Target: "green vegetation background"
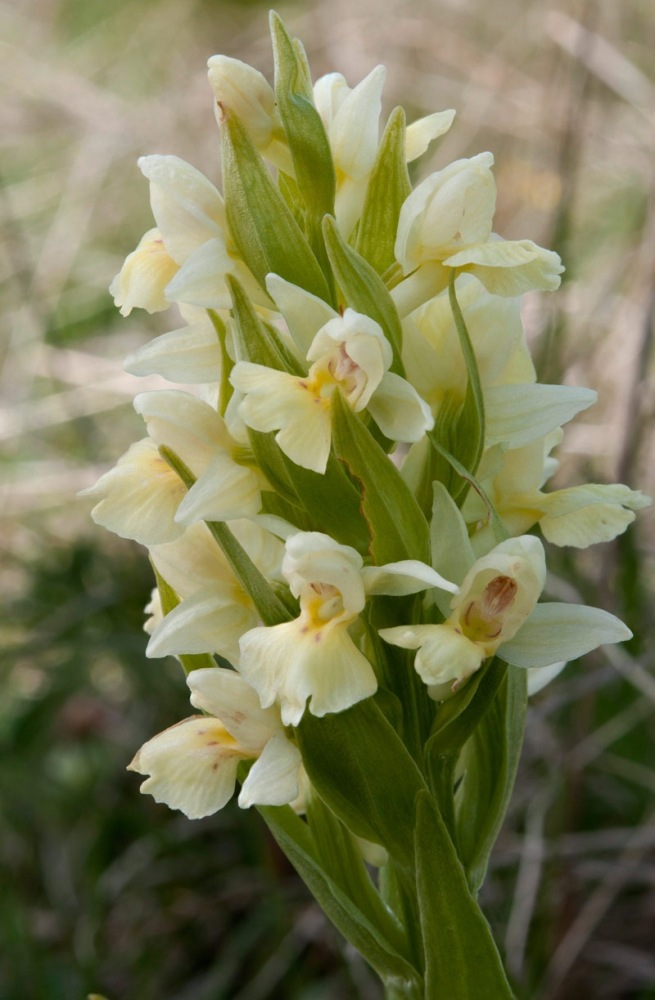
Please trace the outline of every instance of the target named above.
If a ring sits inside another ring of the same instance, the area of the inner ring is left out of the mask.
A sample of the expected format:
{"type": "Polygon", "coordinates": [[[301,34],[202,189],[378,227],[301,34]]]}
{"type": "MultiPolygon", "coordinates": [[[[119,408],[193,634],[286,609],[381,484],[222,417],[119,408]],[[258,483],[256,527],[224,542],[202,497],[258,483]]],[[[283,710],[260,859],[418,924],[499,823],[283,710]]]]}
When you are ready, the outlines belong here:
{"type": "MultiPolygon", "coordinates": [[[[76,491],[92,482],[143,432],[129,402],[145,383],[122,373],[121,357],[168,326],[168,317],[118,316],[106,286],[150,222],[146,185],[134,163],[143,152],[176,153],[217,179],[218,143],[204,67],[208,55],[225,51],[271,72],[265,5],[214,0],[3,0],[0,49],[3,248],[1,362],[0,647],[0,997],[4,1000],[76,1000],[96,991],[113,1000],[338,1000],[378,998],[378,987],[358,957],[342,947],[255,815],[232,808],[196,824],[138,794],[138,779],[124,768],[142,741],[189,712],[185,684],[174,660],[146,661],[141,627],[152,578],[143,552],[94,528],[76,491]]],[[[569,430],[562,453],[561,483],[620,480],[654,493],[653,414],[655,80],[652,61],[655,27],[650,0],[496,0],[317,0],[278,8],[307,46],[315,75],[338,69],[354,84],[379,61],[387,65],[386,111],[401,101],[412,114],[457,107],[457,122],[430,161],[433,168],[488,148],[495,151],[499,192],[497,230],[509,238],[528,237],[560,251],[569,270],[560,293],[527,298],[525,317],[544,381],[561,379],[598,388],[603,401],[569,430]]],[[[648,1000],[655,997],[655,764],[653,648],[654,517],[646,511],[637,527],[616,543],[584,553],[551,552],[551,594],[602,606],[624,617],[638,637],[573,665],[532,703],[519,784],[485,890],[485,903],[522,999],[648,1000]]]]}

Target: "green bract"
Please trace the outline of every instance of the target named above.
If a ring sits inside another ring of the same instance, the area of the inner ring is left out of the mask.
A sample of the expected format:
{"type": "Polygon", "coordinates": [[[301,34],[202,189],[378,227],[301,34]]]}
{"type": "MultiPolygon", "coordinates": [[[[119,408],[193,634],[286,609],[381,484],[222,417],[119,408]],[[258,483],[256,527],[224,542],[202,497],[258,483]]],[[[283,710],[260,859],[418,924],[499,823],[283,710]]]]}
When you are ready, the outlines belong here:
{"type": "Polygon", "coordinates": [[[138,376],[154,373],[190,387],[136,397],[148,432],[87,493],[96,498],[95,521],[148,547],[159,588],[150,606],[148,655],[175,654],[187,671],[192,703],[201,713],[146,742],[130,766],[148,777],[143,789],[194,818],[217,811],[241,782],[240,806],[256,805],[277,841],[337,928],[378,972],[390,997],[496,1000],[513,995],[477,897],[510,796],[523,738],[529,668],[549,668],[631,633],[606,611],[543,601],[547,557],[536,528],[552,543],[585,546],[615,537],[650,500],[624,486],[587,485],[547,492],[562,424],[594,401],[588,389],[537,385],[515,298],[528,288],[551,289],[559,284],[560,258],[526,240],[508,243],[491,232],[496,193],[490,153],[443,165],[412,189],[406,166],[451,126],[453,111],[438,112],[407,126],[402,108],[393,110],[380,137],[383,66],[352,88],[338,72],[313,83],[303,46],[271,15],[276,84],[236,59],[216,55],[208,63],[222,137],[223,196],[199,171],[175,157],[149,156],[139,162],[149,182],[155,222],[111,284],[117,306],[158,312],[178,304],[186,323],[129,356],[127,367],[138,376]]]}

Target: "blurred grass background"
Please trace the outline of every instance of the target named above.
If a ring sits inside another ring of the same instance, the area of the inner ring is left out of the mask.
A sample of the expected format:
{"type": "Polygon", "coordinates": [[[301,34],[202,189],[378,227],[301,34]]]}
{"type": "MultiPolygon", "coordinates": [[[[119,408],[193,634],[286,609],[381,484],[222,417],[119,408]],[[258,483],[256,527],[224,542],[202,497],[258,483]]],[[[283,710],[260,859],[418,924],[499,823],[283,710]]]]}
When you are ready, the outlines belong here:
{"type": "MultiPolygon", "coordinates": [[[[5,1000],[76,1000],[95,990],[114,1000],[342,1000],[373,1000],[381,995],[371,974],[331,931],[257,818],[233,808],[194,824],[143,797],[124,767],[144,740],[189,712],[186,687],[174,661],[146,661],[141,623],[152,580],[143,552],[91,525],[86,503],[74,497],[143,433],[130,404],[136,391],[159,384],[122,373],[121,357],[171,325],[166,317],[119,316],[105,289],[150,221],[147,187],[134,162],[141,153],[175,153],[217,180],[218,140],[205,73],[207,56],[224,51],[271,73],[265,5],[214,0],[2,0],[0,113],[2,252],[0,585],[2,589],[0,736],[0,996],[5,1000]]],[[[499,198],[496,230],[510,238],[529,237],[562,253],[568,270],[560,293],[526,298],[525,319],[543,379],[596,387],[602,401],[567,430],[560,482],[619,480],[655,493],[653,318],[655,299],[655,85],[653,0],[359,0],[284,3],[277,9],[306,44],[315,76],[338,69],[353,85],[379,61],[388,65],[385,112],[402,101],[411,116],[451,106],[459,110],[455,125],[423,171],[488,148],[495,152],[499,198]]],[[[551,551],[551,595],[600,605],[623,616],[637,637],[624,648],[611,647],[569,667],[532,705],[518,786],[485,891],[485,902],[522,1000],[647,1000],[655,997],[655,696],[653,619],[655,523],[650,511],[618,542],[583,553],[551,551]]]]}

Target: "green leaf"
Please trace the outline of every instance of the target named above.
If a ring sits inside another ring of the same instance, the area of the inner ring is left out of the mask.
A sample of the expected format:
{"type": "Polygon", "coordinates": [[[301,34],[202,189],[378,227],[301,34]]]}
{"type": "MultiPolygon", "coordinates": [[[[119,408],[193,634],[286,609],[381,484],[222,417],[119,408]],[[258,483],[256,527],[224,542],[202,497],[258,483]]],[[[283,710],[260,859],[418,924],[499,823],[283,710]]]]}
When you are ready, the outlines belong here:
{"type": "Polygon", "coordinates": [[[208,529],[221,547],[232,569],[243,588],[251,597],[264,625],[273,626],[293,619],[294,613],[280,599],[268,581],[255,565],[226,524],[217,522],[206,522],[208,529]]]}
{"type": "MultiPolygon", "coordinates": [[[[467,370],[467,386],[464,401],[460,404],[454,399],[444,399],[434,428],[428,435],[433,449],[429,465],[426,471],[430,484],[435,480],[443,482],[458,506],[462,506],[477,470],[484,447],[485,435],[485,420],[484,403],[477,362],[468,331],[455,291],[455,271],[453,271],[449,286],[449,295],[452,312],[467,370]]],[[[427,484],[424,480],[421,487],[424,493],[427,484]]]]}
{"type": "Polygon", "coordinates": [[[371,533],[371,553],[377,565],[406,559],[414,559],[429,562],[430,545],[428,524],[413,495],[394,465],[358,417],[337,392],[333,397],[333,444],[336,455],[346,466],[350,474],[360,483],[362,490],[362,509],[371,533]]]}
{"type": "MultiPolygon", "coordinates": [[[[455,285],[455,272],[454,270],[449,284],[449,298],[467,370],[467,388],[463,406],[458,417],[456,435],[457,449],[454,457],[474,476],[483,452],[485,437],[485,422],[484,403],[477,362],[466,324],[456,296],[455,285]]],[[[465,496],[469,485],[464,481],[459,492],[465,496]]],[[[463,497],[455,495],[454,499],[463,501],[463,497]]]]}
{"type": "Polygon", "coordinates": [[[490,854],[501,827],[510,800],[518,766],[523,739],[527,700],[527,673],[519,668],[509,668],[494,700],[464,747],[460,765],[464,773],[456,795],[456,822],[459,853],[467,872],[471,892],[476,895],[484,881],[490,854]]]}
{"type": "Polygon", "coordinates": [[[350,545],[363,555],[368,553],[371,540],[366,520],[362,517],[360,493],[334,455],[330,455],[325,472],[321,474],[303,468],[293,463],[287,456],[280,452],[281,459],[296,497],[308,515],[312,530],[325,532],[342,544],[350,545]]]}
{"type": "MultiPolygon", "coordinates": [[[[442,457],[449,466],[460,478],[460,484],[464,483],[465,487],[471,486],[480,497],[486,507],[489,520],[497,543],[501,543],[509,538],[509,534],[488,495],[474,475],[469,472],[458,460],[439,443],[438,434],[433,430],[427,433],[432,447],[437,454],[442,457]]],[[[467,494],[461,492],[461,488],[455,487],[455,495],[460,497],[460,505],[467,494]]],[[[438,485],[443,487],[443,483],[439,481],[433,484],[433,489],[438,485]]]]}
{"type": "Polygon", "coordinates": [[[328,253],[334,273],[348,305],[358,312],[366,315],[378,323],[392,347],[393,359],[390,370],[404,377],[404,369],[401,356],[402,348],[402,327],[395,304],[385,284],[371,265],[355,250],[344,241],[337,228],[334,218],[326,216],[323,221],[323,230],[328,253]]]}
{"type": "Polygon", "coordinates": [[[416,880],[425,958],[425,1000],[513,1000],[514,995],[508,982],[487,921],[469,891],[464,871],[454,849],[443,820],[433,800],[426,791],[417,798],[415,833],[416,880]]]}
{"type": "Polygon", "coordinates": [[[264,162],[234,112],[222,105],[222,145],[226,214],[229,227],[240,254],[264,291],[266,274],[272,272],[330,302],[329,289],[317,260],[285,200],[273,181],[264,162]]]}
{"type": "Polygon", "coordinates": [[[414,968],[392,945],[377,926],[357,906],[326,871],[318,859],[315,842],[307,825],[287,807],[280,807],[259,807],[259,811],[265,820],[275,839],[334,925],[385,981],[392,981],[413,990],[420,985],[420,977],[414,968]]]}
{"type": "Polygon", "coordinates": [[[384,846],[399,866],[409,872],[413,866],[412,825],[415,795],[426,786],[422,775],[396,732],[377,705],[375,698],[368,698],[345,711],[318,719],[306,711],[296,731],[305,767],[313,786],[329,807],[354,834],[384,846]]]}
{"type": "Polygon", "coordinates": [[[281,341],[273,327],[262,322],[255,311],[251,302],[238,280],[230,275],[226,275],[226,282],[231,296],[239,360],[243,360],[300,376],[307,375],[306,370],[281,341]]]}
{"type": "MultiPolygon", "coordinates": [[[[155,576],[156,582],[160,597],[163,615],[168,615],[180,602],[179,597],[157,570],[153,563],[151,562],[155,576]]],[[[216,661],[210,653],[204,654],[182,654],[177,656],[187,675],[193,670],[210,667],[216,667],[216,661]]]]}
{"type": "Polygon", "coordinates": [[[224,322],[220,315],[213,309],[207,309],[208,316],[216,332],[220,350],[221,361],[219,395],[220,416],[224,416],[233,391],[229,378],[234,362],[230,357],[227,348],[227,330],[224,322]]]}
{"type": "Polygon", "coordinates": [[[491,705],[503,681],[508,666],[492,658],[473,676],[456,696],[441,704],[438,709],[432,735],[426,746],[426,755],[442,756],[459,754],[464,745],[491,705]]]}
{"type": "Polygon", "coordinates": [[[275,62],[275,86],[276,100],[294,165],[297,185],[305,206],[305,223],[309,242],[321,266],[329,286],[333,281],[321,228],[321,220],[325,214],[333,214],[336,185],[336,177],[330,146],[323,123],[313,103],[313,95],[303,50],[293,43],[278,15],[271,11],[270,24],[275,62]]]}
{"type": "MultiPolygon", "coordinates": [[[[220,546],[232,569],[243,588],[250,596],[264,624],[270,626],[291,620],[295,615],[284,605],[263,575],[227,526],[223,523],[206,521],[207,527],[220,546]]],[[[177,474],[188,489],[192,487],[196,480],[193,474],[179,457],[169,448],[163,446],[158,449],[162,457],[177,474]]]]}
{"type": "Polygon", "coordinates": [[[317,849],[318,858],[324,870],[355,904],[358,909],[385,937],[399,953],[409,960],[407,937],[402,925],[390,912],[383,902],[368,872],[360,849],[351,833],[318,796],[310,794],[307,801],[307,817],[317,849]]]}
{"type": "Polygon", "coordinates": [[[359,225],[356,248],[381,277],[395,262],[394,250],[398,221],[402,204],[411,192],[411,185],[406,163],[405,144],[406,131],[404,110],[398,107],[391,113],[381,140],[376,159],[369,181],[363,210],[359,225]]]}
{"type": "Polygon", "coordinates": [[[464,746],[484,717],[493,701],[506,673],[506,665],[492,659],[467,684],[462,692],[444,703],[438,709],[434,726],[435,731],[425,745],[425,760],[431,788],[440,806],[444,821],[454,842],[456,842],[457,832],[455,812],[455,776],[460,754],[464,746]],[[473,696],[467,689],[473,687],[473,696]]]}

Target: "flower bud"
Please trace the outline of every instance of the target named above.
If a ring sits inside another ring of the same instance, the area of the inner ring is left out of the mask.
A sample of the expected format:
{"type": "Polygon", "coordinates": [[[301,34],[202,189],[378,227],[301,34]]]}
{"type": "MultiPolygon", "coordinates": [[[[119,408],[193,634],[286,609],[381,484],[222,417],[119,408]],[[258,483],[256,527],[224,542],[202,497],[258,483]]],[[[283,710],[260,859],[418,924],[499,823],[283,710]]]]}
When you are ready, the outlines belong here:
{"type": "Polygon", "coordinates": [[[444,259],[468,245],[486,241],[490,237],[496,197],[495,181],[491,173],[493,155],[487,151],[472,158],[455,161],[442,170],[434,173],[416,187],[403,204],[400,215],[395,251],[397,258],[407,273],[423,262],[444,259]]]}
{"type": "Polygon", "coordinates": [[[238,116],[256,148],[263,151],[272,141],[274,131],[279,128],[273,90],[260,72],[242,61],[223,55],[214,55],[208,61],[208,77],[217,103],[225,104],[238,116]]]}
{"type": "Polygon", "coordinates": [[[145,233],[137,247],[126,259],[120,271],[114,278],[109,289],[123,316],[128,316],[134,307],[142,308],[151,313],[166,310],[170,304],[165,295],[166,286],[177,272],[178,266],[168,253],[159,229],[152,229],[145,233]]]}

